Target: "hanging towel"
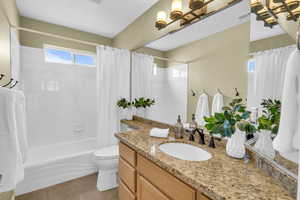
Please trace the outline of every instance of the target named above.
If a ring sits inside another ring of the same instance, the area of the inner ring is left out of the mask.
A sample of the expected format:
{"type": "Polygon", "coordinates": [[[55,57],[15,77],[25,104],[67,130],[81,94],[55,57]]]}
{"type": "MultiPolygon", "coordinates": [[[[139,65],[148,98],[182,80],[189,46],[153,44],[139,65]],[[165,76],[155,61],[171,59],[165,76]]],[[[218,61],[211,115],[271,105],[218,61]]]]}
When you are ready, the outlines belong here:
{"type": "Polygon", "coordinates": [[[16,124],[16,97],[15,92],[9,89],[5,88],[0,88],[0,149],[0,172],[1,176],[0,193],[10,191],[15,189],[17,183],[24,179],[24,173],[22,157],[19,146],[16,124]]]}
{"type": "Polygon", "coordinates": [[[27,129],[26,122],[25,99],[24,93],[21,91],[14,90],[16,99],[15,103],[16,103],[15,107],[16,115],[16,123],[17,133],[19,141],[20,149],[22,156],[23,163],[25,163],[27,159],[29,147],[28,148],[27,129]]]}
{"type": "Polygon", "coordinates": [[[169,133],[169,129],[168,129],[152,128],[150,131],[150,136],[155,137],[163,138],[167,138],[169,133]]]}
{"type": "Polygon", "coordinates": [[[285,77],[283,93],[282,100],[281,114],[280,125],[279,130],[277,136],[274,140],[273,145],[274,147],[283,157],[296,163],[298,163],[299,156],[300,142],[300,115],[299,117],[300,106],[300,54],[299,50],[294,50],[288,59],[285,77]]]}
{"type": "Polygon", "coordinates": [[[205,122],[204,118],[205,116],[208,117],[210,116],[209,109],[208,99],[208,95],[204,93],[200,95],[197,104],[196,113],[195,115],[197,123],[201,126],[205,126],[206,123],[205,122]]]}
{"type": "Polygon", "coordinates": [[[212,115],[214,115],[216,113],[221,113],[223,110],[224,104],[223,95],[218,92],[219,93],[215,94],[213,99],[212,106],[212,115]]]}

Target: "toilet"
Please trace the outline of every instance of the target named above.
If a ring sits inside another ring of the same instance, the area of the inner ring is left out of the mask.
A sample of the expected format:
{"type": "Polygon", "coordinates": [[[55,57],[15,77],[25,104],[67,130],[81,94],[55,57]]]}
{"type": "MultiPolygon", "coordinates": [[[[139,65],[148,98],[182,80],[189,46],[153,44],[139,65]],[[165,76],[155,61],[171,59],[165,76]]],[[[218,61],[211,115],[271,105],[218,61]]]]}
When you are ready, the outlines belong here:
{"type": "Polygon", "coordinates": [[[94,152],[94,159],[96,163],[98,170],[97,189],[100,191],[104,191],[112,189],[116,187],[118,187],[118,178],[117,171],[118,173],[118,168],[119,150],[118,145],[112,145],[114,146],[110,146],[102,148],[94,152]]]}

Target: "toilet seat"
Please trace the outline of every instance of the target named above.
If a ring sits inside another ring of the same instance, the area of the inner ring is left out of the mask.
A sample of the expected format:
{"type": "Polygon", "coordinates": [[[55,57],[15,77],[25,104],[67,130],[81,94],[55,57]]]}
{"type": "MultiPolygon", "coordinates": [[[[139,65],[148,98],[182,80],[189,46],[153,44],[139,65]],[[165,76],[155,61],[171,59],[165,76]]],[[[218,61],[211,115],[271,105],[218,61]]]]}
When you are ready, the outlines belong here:
{"type": "Polygon", "coordinates": [[[118,159],[119,155],[119,149],[118,145],[112,145],[114,146],[105,147],[98,150],[94,152],[94,155],[96,159],[101,160],[114,159],[118,159]]]}

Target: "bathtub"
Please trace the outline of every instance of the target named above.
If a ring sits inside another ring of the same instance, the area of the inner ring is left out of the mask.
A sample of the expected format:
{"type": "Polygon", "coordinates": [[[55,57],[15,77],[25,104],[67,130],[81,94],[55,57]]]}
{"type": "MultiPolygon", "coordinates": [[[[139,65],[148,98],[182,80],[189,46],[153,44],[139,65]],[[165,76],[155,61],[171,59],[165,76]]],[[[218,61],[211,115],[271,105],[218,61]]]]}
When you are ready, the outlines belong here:
{"type": "Polygon", "coordinates": [[[96,138],[90,138],[79,141],[67,143],[55,144],[47,146],[31,148],[29,149],[28,158],[24,165],[25,165],[25,175],[24,180],[17,185],[16,194],[19,195],[37,190],[57,184],[61,183],[77,178],[88,175],[97,172],[96,167],[93,161],[93,153],[96,148],[96,138]]]}
{"type": "MultiPolygon", "coordinates": [[[[90,138],[82,140],[73,142],[56,144],[45,146],[40,147],[30,148],[28,154],[28,158],[24,164],[25,168],[25,176],[23,181],[18,184],[16,190],[16,194],[19,195],[34,191],[81,177],[97,172],[96,166],[93,159],[93,154],[96,149],[96,138],[90,138]]],[[[121,123],[120,130],[121,128],[121,132],[135,130],[137,128],[126,125],[128,124],[121,123]]],[[[96,181],[95,186],[96,188],[96,181]]]]}

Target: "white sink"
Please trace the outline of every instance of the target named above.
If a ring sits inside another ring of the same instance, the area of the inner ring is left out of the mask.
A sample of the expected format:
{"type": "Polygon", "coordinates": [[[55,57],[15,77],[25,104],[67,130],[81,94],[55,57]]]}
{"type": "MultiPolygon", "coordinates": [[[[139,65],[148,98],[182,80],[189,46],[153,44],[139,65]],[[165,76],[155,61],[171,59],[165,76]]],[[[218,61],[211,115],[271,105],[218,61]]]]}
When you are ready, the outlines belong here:
{"type": "Polygon", "coordinates": [[[212,156],[210,153],[196,146],[184,143],[170,142],[172,143],[165,143],[160,145],[159,148],[161,151],[169,155],[183,160],[192,161],[204,161],[208,160],[213,157],[212,156]]]}

